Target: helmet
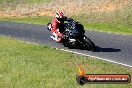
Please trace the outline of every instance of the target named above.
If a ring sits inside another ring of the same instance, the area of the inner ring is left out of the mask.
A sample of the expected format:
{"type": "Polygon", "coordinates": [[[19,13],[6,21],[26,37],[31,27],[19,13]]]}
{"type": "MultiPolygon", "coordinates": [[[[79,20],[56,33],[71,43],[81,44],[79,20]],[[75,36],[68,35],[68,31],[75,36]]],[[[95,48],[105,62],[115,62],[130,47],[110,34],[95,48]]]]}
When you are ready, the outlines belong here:
{"type": "Polygon", "coordinates": [[[59,11],[59,12],[56,13],[56,19],[59,23],[60,22],[63,20],[64,14],[63,13],[59,11]]]}
{"type": "Polygon", "coordinates": [[[63,18],[64,15],[62,11],[61,13],[60,11],[56,13],[56,18],[58,19],[59,18],[63,18]]]}

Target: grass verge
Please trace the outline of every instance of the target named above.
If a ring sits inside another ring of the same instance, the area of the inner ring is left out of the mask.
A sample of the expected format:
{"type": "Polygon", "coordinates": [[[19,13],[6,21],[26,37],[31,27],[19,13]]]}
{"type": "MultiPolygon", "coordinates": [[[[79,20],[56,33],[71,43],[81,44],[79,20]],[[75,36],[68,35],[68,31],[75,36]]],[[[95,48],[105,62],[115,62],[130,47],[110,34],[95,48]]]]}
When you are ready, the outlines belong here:
{"type": "Polygon", "coordinates": [[[78,64],[80,64],[84,67],[88,74],[93,74],[91,73],[98,74],[100,73],[105,74],[103,73],[110,74],[115,74],[120,73],[124,74],[126,73],[132,75],[132,69],[118,65],[88,57],[76,55],[71,53],[66,52],[57,50],[45,45],[38,45],[28,44],[11,38],[0,36],[0,88],[83,88],[88,88],[86,87],[93,88],[131,88],[132,84],[132,83],[128,84],[90,84],[82,86],[77,85],[75,78],[77,73],[78,73],[78,64]]]}
{"type": "Polygon", "coordinates": [[[120,20],[118,22],[117,20],[108,22],[106,21],[107,22],[103,21],[101,23],[101,20],[95,21],[91,21],[95,19],[91,19],[91,20],[89,23],[88,18],[90,20],[88,17],[89,16],[83,15],[82,16],[80,15],[78,16],[72,16],[72,18],[76,19],[78,21],[83,24],[86,29],[95,31],[108,32],[114,33],[127,34],[132,34],[132,29],[131,22],[125,22],[124,20],[124,22],[120,20]]]}
{"type": "Polygon", "coordinates": [[[9,17],[11,18],[8,17],[4,18],[0,17],[0,21],[5,21],[12,22],[25,23],[38,24],[42,24],[40,25],[45,24],[45,25],[49,22],[51,22],[49,21],[53,18],[52,17],[48,17],[45,16],[41,17],[29,17],[23,18],[19,18],[9,17]]]}

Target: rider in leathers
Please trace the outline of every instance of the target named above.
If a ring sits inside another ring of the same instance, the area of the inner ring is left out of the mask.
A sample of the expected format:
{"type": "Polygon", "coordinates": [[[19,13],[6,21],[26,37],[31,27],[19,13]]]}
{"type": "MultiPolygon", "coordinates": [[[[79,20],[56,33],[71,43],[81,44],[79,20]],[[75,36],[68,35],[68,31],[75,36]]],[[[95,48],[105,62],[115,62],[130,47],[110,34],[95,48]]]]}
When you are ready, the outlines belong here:
{"type": "Polygon", "coordinates": [[[51,25],[51,30],[50,30],[52,33],[54,35],[49,37],[56,41],[59,42],[61,42],[64,29],[64,21],[70,21],[74,20],[65,16],[64,15],[63,13],[59,11],[58,13],[57,11],[55,18],[52,20],[51,25]]]}

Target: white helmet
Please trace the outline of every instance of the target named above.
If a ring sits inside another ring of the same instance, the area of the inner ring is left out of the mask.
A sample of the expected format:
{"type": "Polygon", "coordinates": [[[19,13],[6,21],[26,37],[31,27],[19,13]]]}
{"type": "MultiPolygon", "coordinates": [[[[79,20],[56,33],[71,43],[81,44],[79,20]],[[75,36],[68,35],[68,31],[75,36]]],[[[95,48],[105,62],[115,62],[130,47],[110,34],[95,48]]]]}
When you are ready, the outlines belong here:
{"type": "Polygon", "coordinates": [[[64,15],[63,12],[60,11],[56,13],[56,17],[57,19],[60,18],[58,19],[63,18],[64,15]]]}

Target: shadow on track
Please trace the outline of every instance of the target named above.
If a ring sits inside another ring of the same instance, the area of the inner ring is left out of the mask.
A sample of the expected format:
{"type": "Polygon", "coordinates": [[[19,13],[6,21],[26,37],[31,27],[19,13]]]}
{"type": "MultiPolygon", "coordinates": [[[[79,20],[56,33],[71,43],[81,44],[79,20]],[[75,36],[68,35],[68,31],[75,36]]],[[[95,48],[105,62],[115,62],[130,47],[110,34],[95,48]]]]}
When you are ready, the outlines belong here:
{"type": "Polygon", "coordinates": [[[96,46],[96,51],[94,52],[120,52],[121,50],[121,49],[109,48],[103,48],[96,46]]]}
{"type": "MultiPolygon", "coordinates": [[[[93,52],[120,52],[121,50],[122,49],[109,48],[102,48],[98,46],[96,46],[96,50],[93,52]]],[[[91,51],[89,50],[88,50],[85,48],[73,47],[69,49],[75,49],[84,50],[91,51]]]]}

